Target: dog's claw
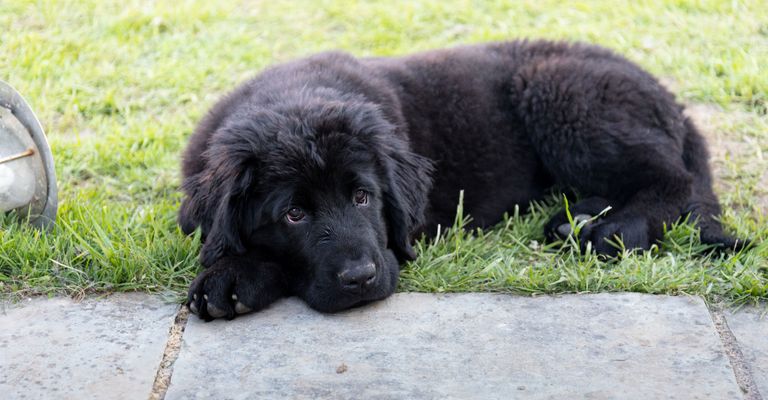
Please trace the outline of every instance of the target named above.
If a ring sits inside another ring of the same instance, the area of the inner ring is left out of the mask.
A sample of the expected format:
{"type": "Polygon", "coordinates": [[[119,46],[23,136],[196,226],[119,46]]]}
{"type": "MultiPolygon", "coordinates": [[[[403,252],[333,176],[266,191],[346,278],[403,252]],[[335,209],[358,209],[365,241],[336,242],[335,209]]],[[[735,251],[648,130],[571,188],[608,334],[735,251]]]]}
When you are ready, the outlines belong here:
{"type": "MultiPolygon", "coordinates": [[[[196,302],[190,302],[188,306],[190,310],[193,314],[198,314],[198,309],[195,303],[196,302]]],[[[197,296],[198,295],[194,295],[195,300],[197,296]]]]}
{"type": "Polygon", "coordinates": [[[209,315],[213,318],[219,318],[223,317],[227,315],[227,312],[217,307],[210,303],[208,303],[207,306],[207,310],[209,315]]]}
{"type": "Polygon", "coordinates": [[[242,314],[247,313],[252,311],[252,308],[249,307],[239,302],[237,302],[235,306],[235,312],[239,314],[242,314]]]}
{"type": "MultiPolygon", "coordinates": [[[[563,223],[556,229],[559,234],[564,237],[570,236],[574,232],[572,232],[570,223],[563,223]]],[[[576,214],[573,218],[575,224],[579,224],[585,221],[588,226],[590,220],[593,218],[591,215],[585,214],[576,214]]]]}

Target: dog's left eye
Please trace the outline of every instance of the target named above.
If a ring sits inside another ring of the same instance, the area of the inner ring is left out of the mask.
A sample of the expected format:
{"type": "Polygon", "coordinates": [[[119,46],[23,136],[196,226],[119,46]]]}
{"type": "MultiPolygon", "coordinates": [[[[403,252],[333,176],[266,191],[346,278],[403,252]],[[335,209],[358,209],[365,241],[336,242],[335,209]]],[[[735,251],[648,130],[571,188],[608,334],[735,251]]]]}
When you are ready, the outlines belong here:
{"type": "Polygon", "coordinates": [[[354,192],[353,200],[356,206],[364,206],[368,204],[368,193],[361,189],[359,189],[354,192]]]}

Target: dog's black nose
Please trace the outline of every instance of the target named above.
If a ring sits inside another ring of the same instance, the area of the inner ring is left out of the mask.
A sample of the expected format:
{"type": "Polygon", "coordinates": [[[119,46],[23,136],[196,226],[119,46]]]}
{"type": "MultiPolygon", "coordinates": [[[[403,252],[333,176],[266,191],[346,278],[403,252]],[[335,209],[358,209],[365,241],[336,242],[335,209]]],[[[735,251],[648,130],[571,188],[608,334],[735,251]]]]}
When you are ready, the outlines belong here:
{"type": "Polygon", "coordinates": [[[372,262],[355,263],[346,268],[338,274],[341,286],[344,290],[352,292],[359,292],[373,285],[376,279],[376,271],[375,264],[372,262]]]}

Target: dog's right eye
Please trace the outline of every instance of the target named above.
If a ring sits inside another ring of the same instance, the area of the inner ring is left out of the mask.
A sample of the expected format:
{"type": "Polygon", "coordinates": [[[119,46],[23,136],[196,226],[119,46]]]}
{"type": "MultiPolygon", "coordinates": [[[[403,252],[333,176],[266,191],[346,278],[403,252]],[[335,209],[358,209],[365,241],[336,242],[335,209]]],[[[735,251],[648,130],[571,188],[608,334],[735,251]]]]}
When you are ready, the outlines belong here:
{"type": "Polygon", "coordinates": [[[304,211],[301,209],[297,207],[292,207],[294,208],[289,209],[285,216],[287,221],[291,223],[297,223],[304,219],[305,215],[304,211]]]}

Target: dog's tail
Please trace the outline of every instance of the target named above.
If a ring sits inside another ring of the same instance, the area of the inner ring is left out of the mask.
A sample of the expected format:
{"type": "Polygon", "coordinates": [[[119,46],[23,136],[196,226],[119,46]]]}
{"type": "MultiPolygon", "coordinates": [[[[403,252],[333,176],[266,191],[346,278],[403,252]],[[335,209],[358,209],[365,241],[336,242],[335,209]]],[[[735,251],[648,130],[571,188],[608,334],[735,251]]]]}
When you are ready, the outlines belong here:
{"type": "Polygon", "coordinates": [[[691,221],[696,221],[700,230],[701,243],[717,245],[719,249],[732,249],[738,251],[750,245],[750,241],[739,239],[726,235],[723,231],[722,226],[718,219],[721,209],[717,197],[712,190],[712,177],[708,163],[709,155],[704,138],[699,132],[691,119],[686,117],[685,122],[686,134],[684,142],[683,158],[686,167],[693,177],[693,184],[691,196],[682,214],[689,216],[691,221]]]}

